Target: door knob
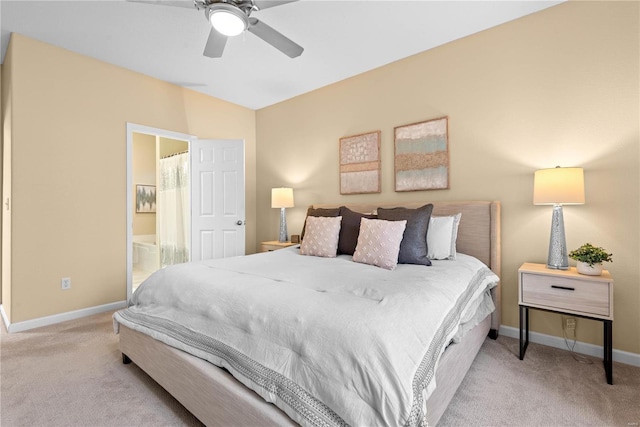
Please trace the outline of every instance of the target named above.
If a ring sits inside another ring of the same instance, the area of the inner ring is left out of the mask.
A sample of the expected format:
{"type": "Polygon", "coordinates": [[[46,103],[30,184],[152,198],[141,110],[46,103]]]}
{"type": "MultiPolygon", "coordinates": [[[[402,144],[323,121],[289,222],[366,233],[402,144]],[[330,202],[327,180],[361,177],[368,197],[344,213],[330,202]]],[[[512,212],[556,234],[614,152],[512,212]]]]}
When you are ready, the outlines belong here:
{"type": "Polygon", "coordinates": [[[239,219],[236,223],[238,226],[239,224],[239,226],[244,224],[244,221],[240,220],[239,219]]]}

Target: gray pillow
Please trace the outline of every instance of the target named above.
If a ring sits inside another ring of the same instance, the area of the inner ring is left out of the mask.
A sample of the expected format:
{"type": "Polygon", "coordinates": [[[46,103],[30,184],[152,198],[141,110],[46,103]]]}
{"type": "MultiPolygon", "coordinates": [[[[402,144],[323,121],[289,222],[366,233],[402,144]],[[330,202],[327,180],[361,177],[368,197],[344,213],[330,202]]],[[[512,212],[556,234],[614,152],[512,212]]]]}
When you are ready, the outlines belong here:
{"type": "Polygon", "coordinates": [[[430,266],[431,262],[427,255],[428,251],[427,242],[426,238],[433,206],[432,204],[428,204],[416,209],[412,209],[400,207],[394,208],[378,208],[378,218],[380,219],[393,221],[406,220],[407,224],[401,244],[399,254],[398,263],[403,264],[414,264],[430,266]]]}

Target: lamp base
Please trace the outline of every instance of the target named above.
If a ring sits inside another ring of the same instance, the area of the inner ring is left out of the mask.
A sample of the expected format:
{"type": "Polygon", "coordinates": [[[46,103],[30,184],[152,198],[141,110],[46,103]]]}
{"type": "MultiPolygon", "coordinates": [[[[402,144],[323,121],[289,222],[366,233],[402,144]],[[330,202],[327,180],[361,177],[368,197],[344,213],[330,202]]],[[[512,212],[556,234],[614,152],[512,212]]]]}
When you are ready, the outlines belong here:
{"type": "Polygon", "coordinates": [[[549,269],[567,270],[569,270],[569,266],[551,265],[547,263],[546,267],[549,269]]]}
{"type": "Polygon", "coordinates": [[[547,267],[548,269],[569,270],[568,255],[566,245],[565,233],[563,217],[563,210],[561,205],[554,205],[553,210],[551,229],[547,267]]]}
{"type": "Polygon", "coordinates": [[[288,241],[288,236],[286,220],[286,211],[285,213],[286,208],[280,208],[280,223],[279,242],[283,243],[288,241]]]}

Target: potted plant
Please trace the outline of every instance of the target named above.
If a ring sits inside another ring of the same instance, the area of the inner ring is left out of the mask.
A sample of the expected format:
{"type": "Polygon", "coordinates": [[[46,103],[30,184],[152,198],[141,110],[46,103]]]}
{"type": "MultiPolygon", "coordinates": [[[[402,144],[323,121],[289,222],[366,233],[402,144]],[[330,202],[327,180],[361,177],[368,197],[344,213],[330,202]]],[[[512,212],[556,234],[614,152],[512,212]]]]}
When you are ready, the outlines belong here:
{"type": "Polygon", "coordinates": [[[585,243],[577,249],[571,251],[568,255],[571,258],[577,261],[577,265],[576,265],[578,273],[589,275],[598,275],[602,274],[603,267],[602,262],[612,262],[612,254],[607,252],[604,248],[594,246],[589,243],[585,243]]]}

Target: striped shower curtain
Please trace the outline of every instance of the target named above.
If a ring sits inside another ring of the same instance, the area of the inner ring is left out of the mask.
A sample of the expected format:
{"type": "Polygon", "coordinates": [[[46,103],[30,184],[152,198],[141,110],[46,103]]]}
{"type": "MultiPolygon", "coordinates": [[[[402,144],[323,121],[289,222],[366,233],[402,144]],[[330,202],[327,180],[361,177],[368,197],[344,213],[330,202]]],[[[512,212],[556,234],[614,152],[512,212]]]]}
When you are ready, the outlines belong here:
{"type": "Polygon", "coordinates": [[[164,267],[168,265],[183,263],[189,261],[190,233],[189,172],[189,153],[183,153],[160,159],[160,165],[157,212],[158,230],[158,241],[160,248],[160,266],[164,267]]]}

